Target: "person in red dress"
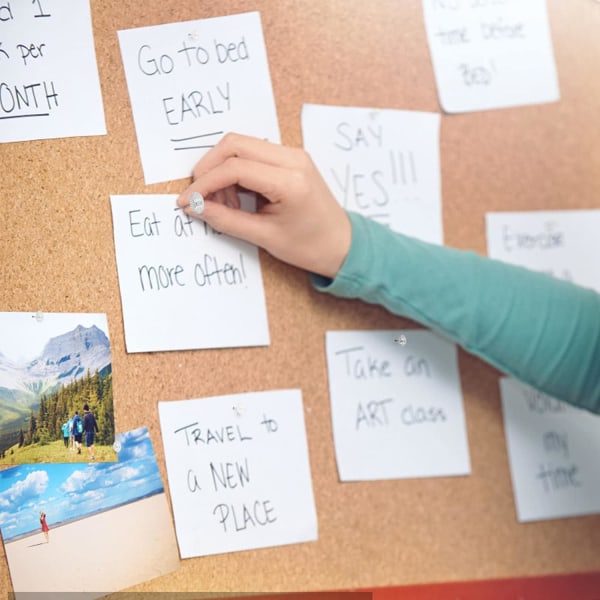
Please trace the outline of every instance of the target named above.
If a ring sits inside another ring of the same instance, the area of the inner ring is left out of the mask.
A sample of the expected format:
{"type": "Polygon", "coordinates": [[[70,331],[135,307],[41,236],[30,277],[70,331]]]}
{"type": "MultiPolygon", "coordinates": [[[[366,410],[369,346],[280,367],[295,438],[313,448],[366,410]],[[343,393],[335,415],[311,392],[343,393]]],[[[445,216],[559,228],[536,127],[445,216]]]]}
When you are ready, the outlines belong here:
{"type": "Polygon", "coordinates": [[[49,543],[49,528],[46,521],[46,515],[43,511],[41,512],[40,513],[40,522],[46,541],[46,543],[49,543]]]}

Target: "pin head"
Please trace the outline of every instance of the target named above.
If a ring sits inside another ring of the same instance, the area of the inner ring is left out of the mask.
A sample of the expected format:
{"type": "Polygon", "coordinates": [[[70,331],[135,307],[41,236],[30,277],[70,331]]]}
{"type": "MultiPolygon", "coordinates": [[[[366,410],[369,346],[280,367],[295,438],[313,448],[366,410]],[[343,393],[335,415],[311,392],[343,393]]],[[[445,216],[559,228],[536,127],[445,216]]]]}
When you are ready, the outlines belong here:
{"type": "Polygon", "coordinates": [[[404,334],[400,334],[400,335],[394,338],[394,342],[402,346],[405,346],[407,342],[407,338],[406,337],[404,334]]]}

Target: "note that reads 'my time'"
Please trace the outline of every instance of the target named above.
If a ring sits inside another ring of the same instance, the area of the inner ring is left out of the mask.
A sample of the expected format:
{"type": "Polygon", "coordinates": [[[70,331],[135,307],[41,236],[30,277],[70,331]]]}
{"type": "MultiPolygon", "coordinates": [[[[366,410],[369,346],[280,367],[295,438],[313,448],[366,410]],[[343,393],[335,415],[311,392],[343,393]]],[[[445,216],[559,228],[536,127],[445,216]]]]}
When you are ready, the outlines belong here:
{"type": "Polygon", "coordinates": [[[278,390],[272,391],[159,403],[159,414],[177,535],[182,558],[309,541],[317,538],[317,525],[304,424],[302,400],[300,390],[278,390]]]}
{"type": "Polygon", "coordinates": [[[404,345],[396,344],[400,333],[392,331],[333,331],[327,333],[326,346],[335,448],[340,479],[344,481],[456,475],[470,473],[470,464],[455,345],[424,329],[403,332],[404,345]]]}
{"type": "Polygon", "coordinates": [[[500,382],[505,431],[516,506],[519,521],[532,521],[596,513],[600,512],[600,472],[597,465],[597,458],[600,452],[600,416],[563,403],[511,378],[503,377],[500,382]]]}

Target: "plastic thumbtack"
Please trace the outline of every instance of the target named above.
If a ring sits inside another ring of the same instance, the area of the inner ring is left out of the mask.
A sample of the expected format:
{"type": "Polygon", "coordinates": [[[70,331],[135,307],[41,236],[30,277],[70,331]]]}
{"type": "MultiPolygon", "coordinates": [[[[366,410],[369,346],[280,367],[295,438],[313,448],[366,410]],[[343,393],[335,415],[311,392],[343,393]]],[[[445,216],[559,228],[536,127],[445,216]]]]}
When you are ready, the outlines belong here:
{"type": "Polygon", "coordinates": [[[199,192],[193,191],[190,196],[190,206],[193,211],[197,214],[201,214],[204,209],[204,197],[199,192]]]}

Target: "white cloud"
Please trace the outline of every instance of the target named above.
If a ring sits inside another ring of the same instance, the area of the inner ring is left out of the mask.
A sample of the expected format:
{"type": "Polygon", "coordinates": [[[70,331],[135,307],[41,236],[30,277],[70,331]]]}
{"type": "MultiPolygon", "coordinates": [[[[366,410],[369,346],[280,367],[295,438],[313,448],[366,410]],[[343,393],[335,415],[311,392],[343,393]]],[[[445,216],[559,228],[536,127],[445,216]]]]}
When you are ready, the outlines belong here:
{"type": "Polygon", "coordinates": [[[138,476],[141,471],[140,470],[130,466],[123,466],[117,471],[112,475],[118,476],[121,482],[130,480],[138,476]]]}
{"type": "Polygon", "coordinates": [[[80,491],[96,480],[97,474],[95,470],[91,468],[87,468],[87,469],[75,471],[69,476],[61,486],[61,490],[68,493],[76,492],[80,491]]]}
{"type": "Polygon", "coordinates": [[[26,500],[30,500],[43,494],[48,486],[49,479],[46,471],[39,470],[29,473],[24,480],[20,480],[16,482],[4,492],[0,494],[0,507],[7,507],[22,503],[26,500]]]}

